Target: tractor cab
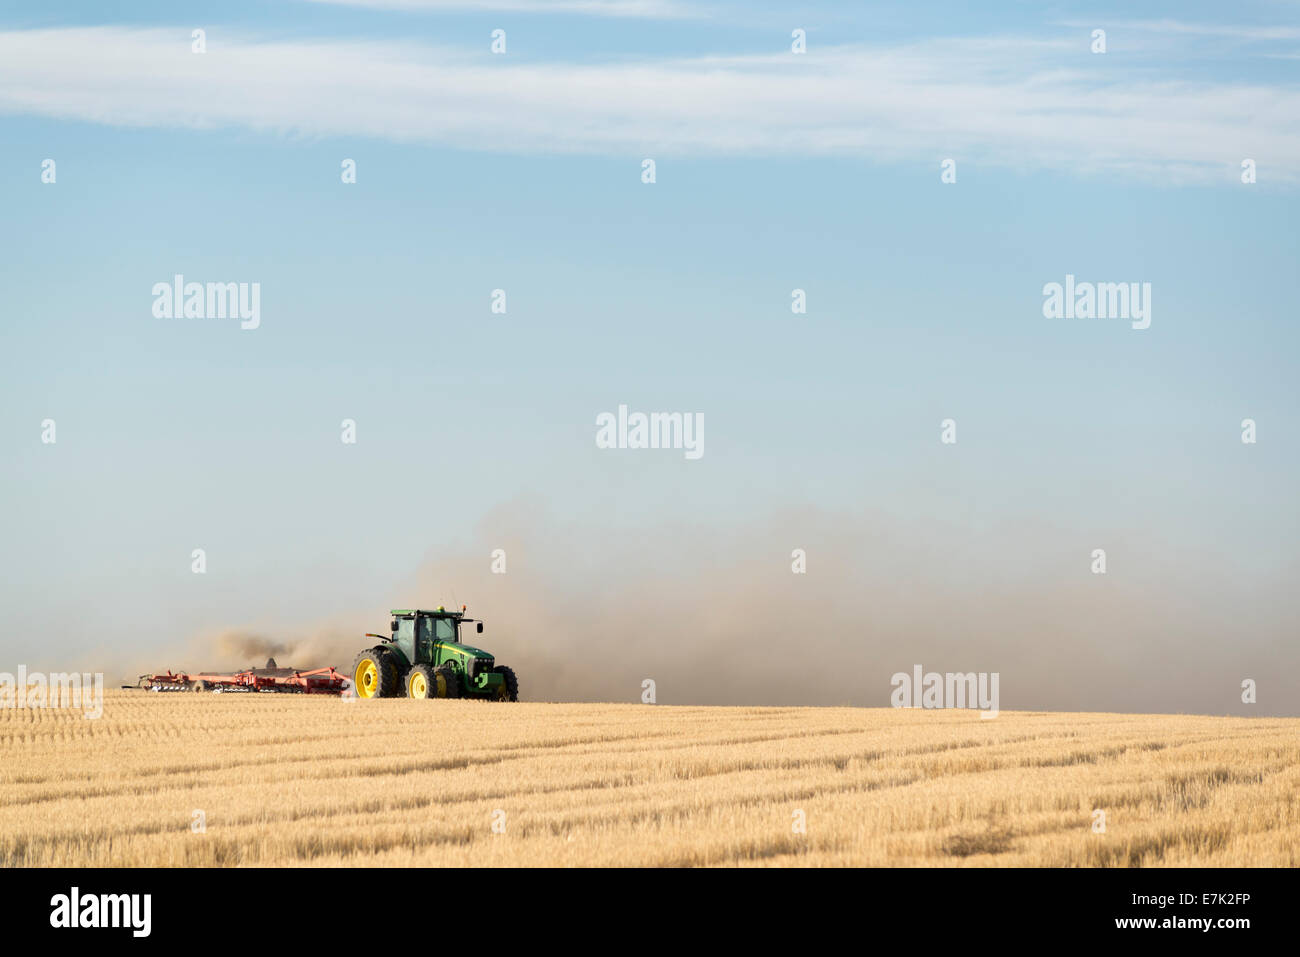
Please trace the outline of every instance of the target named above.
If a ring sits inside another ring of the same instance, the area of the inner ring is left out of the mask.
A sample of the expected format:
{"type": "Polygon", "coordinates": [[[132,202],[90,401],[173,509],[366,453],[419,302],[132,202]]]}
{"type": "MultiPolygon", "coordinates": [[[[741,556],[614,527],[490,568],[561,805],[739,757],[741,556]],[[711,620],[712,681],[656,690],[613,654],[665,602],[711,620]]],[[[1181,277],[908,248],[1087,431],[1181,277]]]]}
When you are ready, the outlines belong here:
{"type": "MultiPolygon", "coordinates": [[[[391,629],[394,641],[402,647],[416,650],[416,660],[429,661],[429,653],[438,643],[449,642],[460,644],[465,642],[462,626],[475,620],[464,618],[464,608],[459,612],[448,612],[441,606],[435,610],[414,609],[410,610],[392,610],[391,629]]],[[[473,622],[477,625],[476,632],[482,634],[483,622],[473,622]]]]}
{"type": "Polygon", "coordinates": [[[468,644],[468,623],[475,623],[477,633],[482,633],[483,623],[465,617],[464,607],[459,611],[449,611],[441,606],[434,610],[416,609],[391,611],[393,636],[390,645],[407,667],[419,664],[428,664],[434,667],[445,666],[462,676],[466,682],[490,671],[494,664],[493,655],[468,644]]]}

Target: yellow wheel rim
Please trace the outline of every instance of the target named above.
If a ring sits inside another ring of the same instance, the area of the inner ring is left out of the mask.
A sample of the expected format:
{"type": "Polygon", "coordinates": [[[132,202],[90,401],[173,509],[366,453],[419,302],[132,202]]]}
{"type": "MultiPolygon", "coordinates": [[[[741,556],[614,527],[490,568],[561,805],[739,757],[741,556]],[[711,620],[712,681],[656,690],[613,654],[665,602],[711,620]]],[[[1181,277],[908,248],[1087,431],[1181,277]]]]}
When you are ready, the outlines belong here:
{"type": "Polygon", "coordinates": [[[428,698],[428,684],[423,673],[415,670],[410,677],[408,689],[409,697],[414,698],[428,698]]]}
{"type": "Polygon", "coordinates": [[[369,659],[365,659],[358,665],[354,678],[354,686],[358,697],[367,698],[374,698],[378,691],[379,677],[378,670],[374,662],[369,659]]]}
{"type": "Polygon", "coordinates": [[[497,686],[497,696],[498,700],[508,700],[509,696],[509,691],[508,687],[504,682],[497,686]]]}
{"type": "Polygon", "coordinates": [[[446,698],[448,694],[447,682],[446,675],[440,673],[435,675],[437,687],[436,696],[442,698],[446,698]]]}

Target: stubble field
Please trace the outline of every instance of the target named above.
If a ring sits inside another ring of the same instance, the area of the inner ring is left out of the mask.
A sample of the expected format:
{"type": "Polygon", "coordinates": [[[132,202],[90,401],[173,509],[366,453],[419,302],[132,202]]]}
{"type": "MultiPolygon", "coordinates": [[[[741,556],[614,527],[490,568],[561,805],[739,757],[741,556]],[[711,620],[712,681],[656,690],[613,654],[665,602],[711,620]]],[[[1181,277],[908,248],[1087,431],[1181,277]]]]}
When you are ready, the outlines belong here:
{"type": "Polygon", "coordinates": [[[77,711],[0,709],[0,866],[489,865],[1295,866],[1300,863],[1300,719],[1008,712],[984,721],[975,712],[840,708],[744,708],[394,700],[353,702],[315,696],[107,693],[102,719],[86,720],[77,711]]]}

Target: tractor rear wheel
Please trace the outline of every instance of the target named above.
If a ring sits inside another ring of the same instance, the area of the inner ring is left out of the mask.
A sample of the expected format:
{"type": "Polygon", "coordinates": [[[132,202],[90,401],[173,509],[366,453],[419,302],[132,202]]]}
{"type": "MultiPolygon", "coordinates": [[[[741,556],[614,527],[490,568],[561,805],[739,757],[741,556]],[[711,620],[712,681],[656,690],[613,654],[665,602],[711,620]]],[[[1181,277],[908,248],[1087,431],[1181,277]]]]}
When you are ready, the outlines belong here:
{"type": "Polygon", "coordinates": [[[390,653],[383,648],[372,648],[360,653],[355,660],[352,671],[352,675],[355,694],[360,698],[394,697],[399,693],[400,685],[397,669],[390,653]]]}
{"type": "Polygon", "coordinates": [[[514,671],[510,667],[498,665],[493,669],[495,673],[501,674],[503,678],[502,684],[497,686],[496,701],[518,702],[518,682],[514,671]]]}
{"type": "Polygon", "coordinates": [[[459,678],[454,669],[448,666],[442,665],[432,673],[433,681],[431,697],[456,698],[460,696],[459,678]]]}

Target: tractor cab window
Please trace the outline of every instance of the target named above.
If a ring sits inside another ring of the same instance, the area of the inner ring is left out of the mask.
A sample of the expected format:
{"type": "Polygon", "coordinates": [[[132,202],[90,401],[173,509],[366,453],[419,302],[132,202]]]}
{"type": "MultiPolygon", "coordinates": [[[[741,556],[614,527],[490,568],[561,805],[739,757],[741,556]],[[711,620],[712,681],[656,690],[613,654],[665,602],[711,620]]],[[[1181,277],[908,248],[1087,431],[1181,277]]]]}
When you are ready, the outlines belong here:
{"type": "Polygon", "coordinates": [[[431,651],[433,638],[432,620],[426,617],[422,617],[418,619],[418,629],[416,634],[417,640],[417,653],[419,657],[426,658],[431,651]]]}
{"type": "Polygon", "coordinates": [[[419,622],[418,638],[422,646],[427,642],[438,641],[457,641],[454,623],[449,619],[425,617],[420,617],[419,622]]]}

